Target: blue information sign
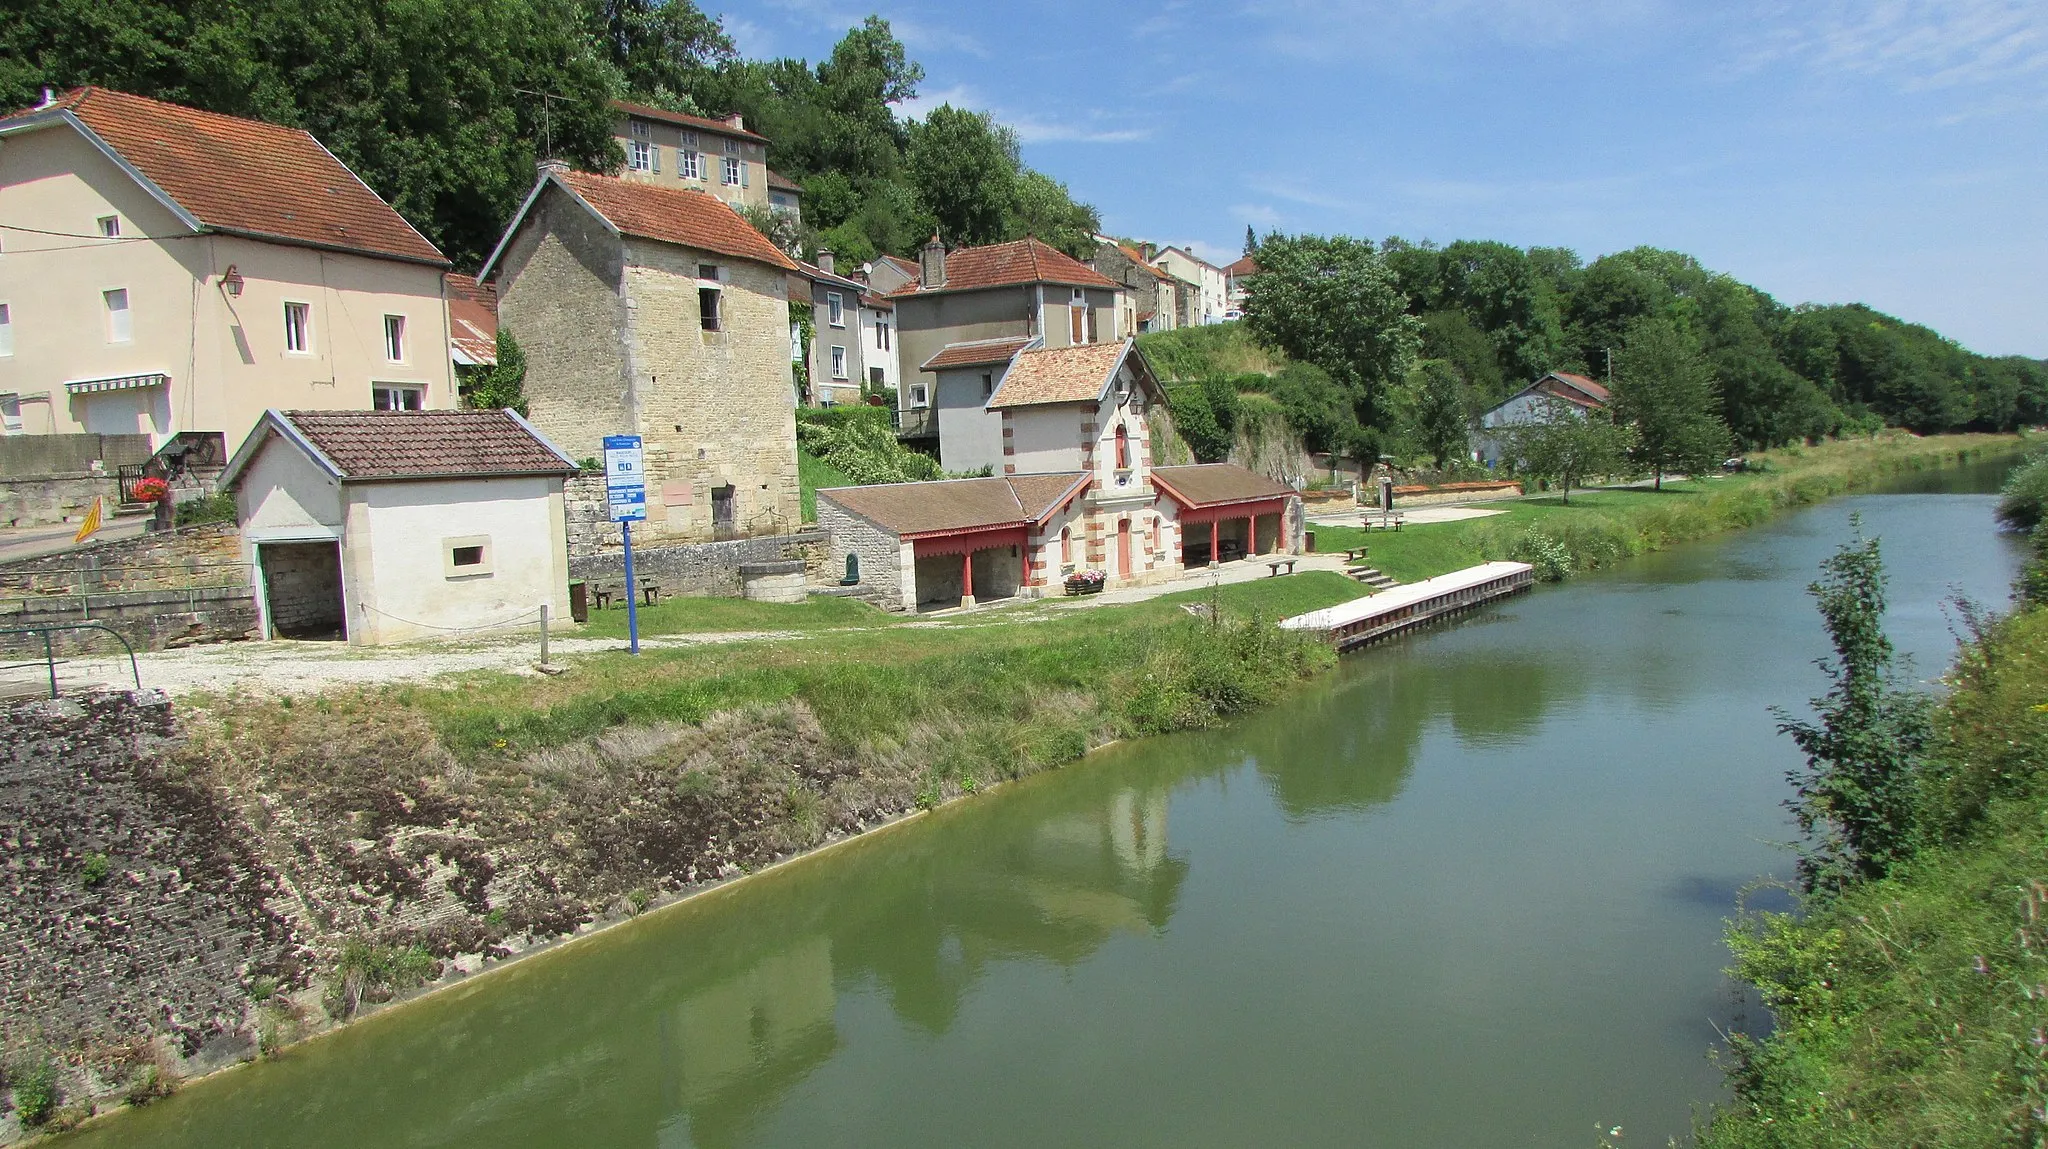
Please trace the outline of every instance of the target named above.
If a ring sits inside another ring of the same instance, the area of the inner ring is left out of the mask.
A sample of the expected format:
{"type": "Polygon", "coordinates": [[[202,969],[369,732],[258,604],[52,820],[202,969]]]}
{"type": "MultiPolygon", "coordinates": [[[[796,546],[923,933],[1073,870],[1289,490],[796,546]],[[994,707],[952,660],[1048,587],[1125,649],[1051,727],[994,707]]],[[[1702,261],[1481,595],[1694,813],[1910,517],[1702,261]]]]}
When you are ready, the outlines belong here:
{"type": "Polygon", "coordinates": [[[628,613],[629,651],[639,653],[636,603],[639,589],[635,577],[630,523],[646,520],[642,438],[637,435],[606,436],[603,442],[606,468],[609,517],[622,525],[625,575],[624,596],[628,613]]]}

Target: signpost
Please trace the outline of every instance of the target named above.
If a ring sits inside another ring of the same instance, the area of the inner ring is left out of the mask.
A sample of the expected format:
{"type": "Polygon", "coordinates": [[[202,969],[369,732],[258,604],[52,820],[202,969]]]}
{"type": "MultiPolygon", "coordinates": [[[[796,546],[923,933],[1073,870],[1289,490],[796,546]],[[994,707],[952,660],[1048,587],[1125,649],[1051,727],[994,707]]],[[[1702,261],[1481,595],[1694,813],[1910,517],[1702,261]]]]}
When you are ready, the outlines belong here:
{"type": "Polygon", "coordinates": [[[645,520],[645,490],[642,441],[639,435],[612,435],[603,440],[609,517],[621,524],[623,533],[625,578],[624,592],[628,613],[630,653],[638,654],[637,604],[638,590],[635,577],[630,523],[645,520]]]}

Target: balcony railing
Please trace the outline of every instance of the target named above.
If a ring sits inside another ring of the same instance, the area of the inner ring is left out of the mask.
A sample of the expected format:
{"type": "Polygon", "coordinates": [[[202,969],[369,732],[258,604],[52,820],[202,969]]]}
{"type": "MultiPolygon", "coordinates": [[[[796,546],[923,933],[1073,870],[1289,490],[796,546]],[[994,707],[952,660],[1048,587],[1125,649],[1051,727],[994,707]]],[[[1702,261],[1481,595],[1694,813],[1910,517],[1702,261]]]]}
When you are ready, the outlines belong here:
{"type": "Polygon", "coordinates": [[[894,421],[898,439],[936,438],[938,434],[938,423],[935,409],[928,407],[894,411],[894,421]]]}

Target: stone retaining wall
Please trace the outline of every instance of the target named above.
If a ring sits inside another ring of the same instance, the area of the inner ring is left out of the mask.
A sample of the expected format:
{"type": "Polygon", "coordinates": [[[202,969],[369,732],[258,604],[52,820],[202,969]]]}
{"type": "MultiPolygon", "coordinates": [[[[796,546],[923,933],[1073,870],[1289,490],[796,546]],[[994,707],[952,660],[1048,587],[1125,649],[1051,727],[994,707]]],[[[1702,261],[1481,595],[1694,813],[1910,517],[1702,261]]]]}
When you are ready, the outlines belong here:
{"type": "Polygon", "coordinates": [[[0,562],[0,597],[49,593],[74,593],[201,585],[246,584],[249,580],[246,564],[242,561],[240,533],[235,522],[221,522],[148,533],[133,538],[88,544],[41,557],[0,562]]]}
{"type": "MultiPolygon", "coordinates": [[[[115,630],[138,650],[159,649],[192,641],[224,641],[250,636],[258,624],[255,597],[248,586],[153,590],[0,601],[0,629],[63,626],[90,621],[115,630]]],[[[53,647],[58,654],[110,650],[118,646],[101,632],[89,628],[55,634],[53,647]]],[[[42,638],[32,635],[0,635],[0,653],[42,655],[42,638]]]]}
{"type": "Polygon", "coordinates": [[[103,476],[85,472],[31,476],[0,476],[0,526],[20,527],[80,521],[96,497],[103,497],[110,510],[120,499],[119,481],[111,474],[103,476]]]}
{"type": "MultiPolygon", "coordinates": [[[[741,565],[799,560],[822,577],[828,539],[822,531],[704,543],[634,548],[635,576],[654,579],[666,595],[714,596],[740,596],[743,592],[741,565]]],[[[571,548],[570,577],[599,582],[620,582],[624,576],[623,551],[579,555],[571,548]]]]}
{"type": "Polygon", "coordinates": [[[257,976],[293,978],[301,960],[292,929],[270,906],[280,892],[229,809],[204,788],[188,784],[163,765],[155,750],[175,734],[170,704],[160,692],[110,692],[0,706],[0,726],[9,733],[0,749],[0,840],[4,840],[6,885],[0,898],[0,1029],[16,1044],[32,1036],[55,1049],[168,1034],[188,1058],[209,1046],[249,1046],[242,1032],[250,1002],[244,988],[257,976]]]}

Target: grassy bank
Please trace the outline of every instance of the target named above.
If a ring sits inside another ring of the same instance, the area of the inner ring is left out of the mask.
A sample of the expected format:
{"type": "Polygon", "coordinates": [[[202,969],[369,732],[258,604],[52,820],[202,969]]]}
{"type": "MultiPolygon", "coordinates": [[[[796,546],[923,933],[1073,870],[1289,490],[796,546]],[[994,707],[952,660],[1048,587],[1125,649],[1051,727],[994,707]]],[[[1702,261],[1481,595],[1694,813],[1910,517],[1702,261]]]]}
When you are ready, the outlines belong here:
{"type": "Polygon", "coordinates": [[[1962,652],[1937,724],[1936,743],[1919,797],[1927,842],[1883,879],[1858,883],[1835,897],[1810,900],[1803,915],[1763,914],[1747,921],[1732,935],[1741,977],[1757,986],[1776,1016],[1776,1031],[1761,1043],[1738,1042],[1730,1076],[1738,1098],[1698,1138],[1707,1149],[1947,1146],[2035,1146],[2048,1140],[2048,814],[2048,791],[2041,774],[2048,750],[2048,614],[2039,609],[1993,626],[1962,652]]]}
{"type": "Polygon", "coordinates": [[[1406,583],[1486,561],[1505,559],[1535,562],[1544,577],[1555,578],[1603,567],[1677,543],[1756,525],[1783,511],[1872,487],[1894,476],[2019,453],[2028,441],[2009,435],[1957,435],[1917,437],[1895,432],[1877,438],[1782,449],[1750,456],[1751,472],[1666,484],[1663,490],[1628,488],[1572,492],[1569,502],[1552,495],[1513,502],[1502,515],[1447,523],[1410,525],[1397,532],[1316,526],[1319,551],[1335,551],[1366,545],[1373,565],[1406,583]]]}

